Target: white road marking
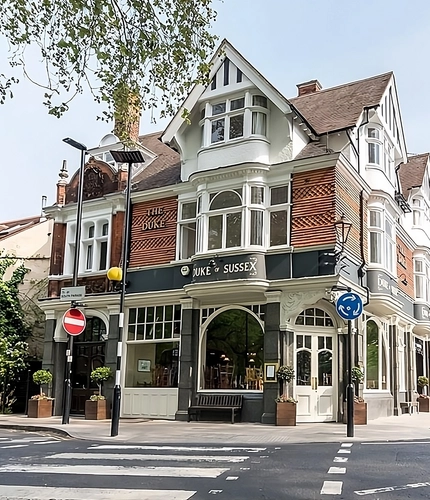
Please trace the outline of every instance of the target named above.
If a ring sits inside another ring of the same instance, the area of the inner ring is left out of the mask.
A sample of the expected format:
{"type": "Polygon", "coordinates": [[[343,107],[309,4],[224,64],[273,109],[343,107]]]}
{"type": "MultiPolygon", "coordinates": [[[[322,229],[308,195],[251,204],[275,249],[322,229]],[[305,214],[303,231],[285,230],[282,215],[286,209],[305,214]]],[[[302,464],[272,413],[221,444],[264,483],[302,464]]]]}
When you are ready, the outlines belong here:
{"type": "Polygon", "coordinates": [[[213,495],[220,493],[222,493],[223,490],[208,490],[210,491],[207,493],[211,494],[215,494],[213,495]]]}
{"type": "Polygon", "coordinates": [[[241,451],[249,453],[256,453],[265,451],[268,448],[258,448],[236,447],[199,447],[169,446],[156,446],[134,445],[93,445],[90,449],[105,449],[118,450],[135,449],[146,450],[169,451],[217,451],[224,452],[241,451]]]}
{"type": "Polygon", "coordinates": [[[248,467],[241,467],[240,470],[250,470],[250,468],[248,467]]]}
{"type": "Polygon", "coordinates": [[[226,481],[230,481],[237,480],[238,478],[238,476],[228,476],[227,478],[226,476],[226,481]]]}
{"type": "Polygon", "coordinates": [[[324,481],[323,486],[320,493],[321,495],[325,494],[330,495],[340,495],[342,491],[343,482],[341,481],[324,481]]]}
{"type": "Polygon", "coordinates": [[[377,446],[384,445],[405,445],[426,444],[430,444],[430,441],[400,441],[398,442],[392,441],[388,442],[364,442],[360,444],[363,445],[379,445],[377,446]]]}
{"type": "Polygon", "coordinates": [[[372,494],[390,492],[394,491],[398,491],[423,487],[430,487],[430,482],[424,482],[422,483],[414,483],[398,486],[387,487],[355,491],[354,493],[361,496],[372,494]]]}
{"type": "Polygon", "coordinates": [[[16,444],[18,445],[2,446],[0,447],[3,449],[12,448],[16,448],[27,447],[30,445],[26,444],[16,444]]]}
{"type": "Polygon", "coordinates": [[[349,448],[353,446],[353,443],[342,443],[341,446],[343,448],[349,448]]]}
{"type": "Polygon", "coordinates": [[[345,474],[346,472],[346,468],[344,467],[330,467],[328,471],[329,474],[345,474]]]}
{"type": "Polygon", "coordinates": [[[339,449],[337,453],[342,454],[350,454],[351,452],[351,450],[347,449],[341,449],[343,448],[339,449]]]}
{"type": "Polygon", "coordinates": [[[53,444],[59,443],[61,441],[44,441],[40,442],[34,443],[36,445],[53,444]]]}
{"type": "Polygon", "coordinates": [[[60,453],[51,455],[45,458],[52,459],[81,459],[104,460],[123,460],[156,461],[160,460],[167,461],[195,461],[218,462],[240,463],[249,459],[249,456],[215,456],[193,455],[157,455],[135,454],[118,454],[94,453],[91,452],[87,453],[60,453]]]}
{"type": "Polygon", "coordinates": [[[348,457],[335,457],[333,461],[334,462],[341,462],[343,463],[348,461],[348,457]]]}
{"type": "Polygon", "coordinates": [[[175,490],[153,490],[131,489],[110,489],[88,488],[78,488],[48,487],[28,486],[0,485],[0,500],[49,500],[56,499],[79,500],[166,500],[189,500],[197,491],[175,490]]]}
{"type": "Polygon", "coordinates": [[[165,467],[134,467],[112,466],[74,465],[59,465],[55,464],[49,465],[42,465],[8,465],[0,466],[0,473],[19,473],[17,472],[52,474],[52,473],[61,474],[102,475],[129,476],[179,477],[194,477],[215,478],[228,471],[228,468],[209,468],[165,467]]]}

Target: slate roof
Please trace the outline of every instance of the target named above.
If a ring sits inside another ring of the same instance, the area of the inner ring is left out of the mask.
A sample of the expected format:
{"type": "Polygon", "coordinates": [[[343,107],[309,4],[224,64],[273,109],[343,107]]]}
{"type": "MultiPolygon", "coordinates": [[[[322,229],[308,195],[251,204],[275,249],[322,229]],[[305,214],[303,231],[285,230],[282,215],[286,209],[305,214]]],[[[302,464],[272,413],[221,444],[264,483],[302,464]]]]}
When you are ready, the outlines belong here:
{"type": "Polygon", "coordinates": [[[334,150],[325,148],[327,147],[321,143],[315,142],[311,142],[306,145],[294,159],[295,160],[308,158],[320,156],[326,154],[330,154],[334,153],[334,150]]]}
{"type": "Polygon", "coordinates": [[[146,148],[156,155],[156,158],[148,164],[149,165],[133,179],[134,182],[133,191],[142,191],[167,186],[181,182],[181,167],[179,154],[160,140],[162,132],[157,132],[138,137],[140,143],[146,148]]]}
{"type": "Polygon", "coordinates": [[[426,153],[408,157],[408,162],[400,164],[399,175],[402,192],[405,198],[407,199],[412,188],[421,186],[422,184],[426,166],[429,158],[430,153],[426,153]]]}
{"type": "Polygon", "coordinates": [[[393,73],[389,72],[384,74],[357,81],[331,88],[321,90],[314,93],[289,99],[290,102],[309,123],[318,135],[355,126],[362,112],[364,107],[370,107],[380,103],[382,96],[393,73]]]}
{"type": "Polygon", "coordinates": [[[36,216],[19,219],[4,222],[0,222],[0,241],[4,239],[27,229],[32,226],[36,225],[45,220],[46,219],[41,219],[40,215],[36,216]]]}

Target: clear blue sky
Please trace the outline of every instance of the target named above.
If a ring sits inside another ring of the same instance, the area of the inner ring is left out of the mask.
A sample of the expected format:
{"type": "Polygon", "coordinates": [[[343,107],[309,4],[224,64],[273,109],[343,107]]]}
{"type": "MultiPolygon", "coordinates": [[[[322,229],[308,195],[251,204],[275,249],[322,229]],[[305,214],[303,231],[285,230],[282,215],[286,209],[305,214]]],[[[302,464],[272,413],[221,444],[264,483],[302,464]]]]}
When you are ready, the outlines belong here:
{"type": "MultiPolygon", "coordinates": [[[[416,153],[430,151],[429,125],[430,109],[429,82],[430,78],[429,55],[430,2],[426,0],[363,0],[356,2],[345,0],[309,0],[305,2],[286,0],[214,0],[213,5],[219,14],[213,30],[221,39],[226,38],[276,87],[288,98],[296,95],[296,84],[316,78],[324,88],[394,70],[398,89],[408,151],[416,153]]],[[[0,107],[0,140],[2,185],[0,203],[0,222],[39,213],[42,195],[48,196],[48,204],[55,203],[55,186],[63,159],[68,159],[69,171],[75,171],[79,162],[79,153],[63,143],[62,138],[69,136],[91,147],[96,146],[103,135],[111,131],[111,125],[95,120],[101,110],[88,93],[72,102],[71,109],[61,120],[49,116],[43,104],[43,90],[21,79],[21,83],[14,89],[15,97],[0,107]]],[[[144,133],[163,129],[165,121],[152,126],[148,116],[142,116],[140,132],[144,133]]],[[[0,38],[0,73],[10,73],[6,60],[7,50],[6,42],[0,38]]]]}

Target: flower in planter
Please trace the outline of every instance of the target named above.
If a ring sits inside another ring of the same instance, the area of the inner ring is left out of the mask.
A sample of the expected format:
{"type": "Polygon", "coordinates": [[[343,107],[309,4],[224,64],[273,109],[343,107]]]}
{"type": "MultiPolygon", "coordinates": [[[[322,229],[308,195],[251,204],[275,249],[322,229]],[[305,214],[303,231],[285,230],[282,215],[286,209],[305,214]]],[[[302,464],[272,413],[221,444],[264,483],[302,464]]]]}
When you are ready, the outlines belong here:
{"type": "Polygon", "coordinates": [[[354,403],[363,403],[365,402],[363,398],[358,396],[354,396],[354,403]]]}
{"type": "Polygon", "coordinates": [[[292,403],[296,404],[299,402],[293,398],[283,394],[283,395],[278,396],[275,400],[277,403],[292,403]]]}
{"type": "Polygon", "coordinates": [[[42,393],[34,395],[29,399],[34,400],[53,400],[53,398],[47,396],[45,393],[41,392],[42,393]]]}
{"type": "Polygon", "coordinates": [[[277,372],[277,376],[278,380],[282,380],[287,383],[290,382],[294,379],[295,373],[293,367],[291,366],[285,365],[281,365],[283,366],[280,366],[277,372]]]}
{"type": "Polygon", "coordinates": [[[351,373],[352,381],[355,382],[362,383],[364,380],[364,372],[360,367],[356,366],[352,368],[351,373]]]}
{"type": "Polygon", "coordinates": [[[95,394],[90,396],[90,401],[99,401],[107,399],[104,397],[106,396],[100,395],[95,394]]]}

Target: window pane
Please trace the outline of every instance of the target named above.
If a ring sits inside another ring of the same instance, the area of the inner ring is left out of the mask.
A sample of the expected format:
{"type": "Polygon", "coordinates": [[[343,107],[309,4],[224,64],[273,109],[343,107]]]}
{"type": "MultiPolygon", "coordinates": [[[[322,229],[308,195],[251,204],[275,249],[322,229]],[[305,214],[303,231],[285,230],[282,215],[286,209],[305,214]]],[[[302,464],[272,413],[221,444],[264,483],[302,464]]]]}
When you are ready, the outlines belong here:
{"type": "Polygon", "coordinates": [[[322,336],[318,336],[318,349],[320,350],[324,348],[324,337],[322,336]]]}
{"type": "Polygon", "coordinates": [[[90,270],[92,269],[93,255],[93,245],[88,245],[87,248],[86,268],[86,270],[90,270]]]}
{"type": "Polygon", "coordinates": [[[368,145],[369,163],[378,164],[379,166],[380,162],[380,144],[370,143],[368,145]]]}
{"type": "Polygon", "coordinates": [[[137,312],[136,308],[131,308],[129,311],[129,324],[134,324],[136,321],[136,312],[137,312]]]}
{"type": "Polygon", "coordinates": [[[107,254],[108,242],[104,241],[100,243],[100,255],[99,270],[106,270],[107,266],[107,254]]]}
{"type": "Polygon", "coordinates": [[[239,213],[227,214],[226,217],[226,228],[227,232],[226,237],[226,247],[236,247],[241,245],[241,223],[242,217],[240,211],[239,213]]]}
{"type": "Polygon", "coordinates": [[[195,254],[196,238],[196,222],[181,225],[181,243],[179,259],[185,259],[189,258],[195,254]]]}
{"type": "Polygon", "coordinates": [[[413,213],[413,224],[416,225],[421,225],[421,212],[417,210],[414,210],[413,213]]]}
{"type": "Polygon", "coordinates": [[[311,345],[312,337],[309,335],[305,335],[305,346],[307,349],[311,349],[311,345]]]}
{"type": "Polygon", "coordinates": [[[251,236],[250,245],[262,245],[263,227],[263,211],[251,211],[251,236]]]}
{"type": "Polygon", "coordinates": [[[226,111],[226,103],[224,102],[212,106],[212,115],[215,115],[223,113],[226,111]]]}
{"type": "Polygon", "coordinates": [[[370,232],[370,262],[382,264],[382,237],[381,233],[370,232]]]}
{"type": "Polygon", "coordinates": [[[173,317],[173,306],[171,305],[167,306],[165,306],[165,320],[168,321],[172,321],[173,317]]]}
{"type": "Polygon", "coordinates": [[[212,200],[210,206],[210,210],[216,210],[221,209],[238,206],[242,206],[242,201],[240,196],[236,192],[232,191],[225,191],[216,195],[212,200]]]}
{"type": "Polygon", "coordinates": [[[196,217],[196,202],[192,202],[188,203],[183,203],[182,206],[182,217],[181,215],[182,220],[187,219],[191,219],[196,217]]]}
{"type": "Polygon", "coordinates": [[[284,186],[280,187],[276,187],[271,189],[271,205],[277,205],[281,204],[288,203],[288,186],[284,186]]]}
{"type": "Polygon", "coordinates": [[[218,120],[214,120],[211,122],[212,126],[211,133],[211,142],[214,143],[219,142],[224,140],[224,127],[225,119],[220,119],[218,120]]]}
{"type": "Polygon", "coordinates": [[[266,136],[266,113],[254,112],[252,114],[252,134],[261,135],[266,136]]]}
{"type": "Polygon", "coordinates": [[[139,308],[138,310],[137,323],[144,323],[145,321],[145,308],[139,308]]]}
{"type": "Polygon", "coordinates": [[[420,273],[423,272],[423,261],[419,260],[415,260],[415,271],[420,273]]]}
{"type": "Polygon", "coordinates": [[[214,249],[222,247],[222,215],[215,216],[209,217],[209,222],[208,243],[208,249],[214,249]]]}
{"type": "Polygon", "coordinates": [[[236,78],[236,82],[238,83],[242,82],[242,72],[241,70],[237,68],[236,78]]]}
{"type": "Polygon", "coordinates": [[[387,218],[385,221],[385,232],[388,237],[392,238],[393,236],[392,231],[393,227],[391,223],[387,218]]]}
{"type": "Polygon", "coordinates": [[[382,223],[381,212],[375,211],[370,211],[370,226],[381,228],[382,228],[382,223]]]}
{"type": "Polygon", "coordinates": [[[244,108],[244,98],[241,98],[233,100],[230,103],[230,111],[234,111],[235,110],[244,108]]]}
{"type": "Polygon", "coordinates": [[[205,106],[202,110],[201,108],[200,115],[200,119],[204,119],[205,117],[205,106]]]}
{"type": "Polygon", "coordinates": [[[299,351],[296,358],[297,360],[297,366],[296,381],[297,385],[302,386],[307,385],[311,385],[311,353],[307,351],[299,351]]]}
{"type": "Polygon", "coordinates": [[[233,116],[230,117],[230,121],[229,138],[231,139],[238,138],[243,136],[243,128],[244,116],[242,113],[241,115],[237,115],[233,116]]]}
{"type": "Polygon", "coordinates": [[[251,189],[251,203],[254,204],[263,204],[264,202],[264,188],[262,187],[258,187],[252,186],[251,189]]]}
{"type": "Polygon", "coordinates": [[[366,374],[366,389],[379,389],[379,333],[377,325],[374,321],[367,321],[367,351],[366,374]]]}
{"type": "Polygon", "coordinates": [[[374,138],[379,139],[379,130],[375,128],[369,128],[368,131],[368,137],[370,138],[374,138]]]}
{"type": "Polygon", "coordinates": [[[88,238],[93,238],[94,236],[94,231],[95,229],[94,225],[93,225],[88,228],[88,238]]]}
{"type": "Polygon", "coordinates": [[[137,328],[136,340],[144,340],[144,325],[142,324],[143,325],[138,325],[137,328]]]}
{"type": "Polygon", "coordinates": [[[327,351],[323,351],[318,353],[318,386],[332,386],[332,354],[327,351]]]}
{"type": "MultiPolygon", "coordinates": [[[[296,339],[297,345],[297,349],[303,347],[303,337],[304,339],[303,335],[297,335],[296,339]]],[[[296,323],[297,325],[297,322],[296,323]]]]}
{"type": "Polygon", "coordinates": [[[287,237],[287,226],[288,222],[287,211],[285,210],[283,211],[271,212],[270,217],[270,246],[283,245],[288,244],[287,237]]]}
{"type": "Polygon", "coordinates": [[[260,106],[266,108],[267,108],[267,99],[265,96],[255,95],[252,98],[252,102],[253,106],[260,106]]]}

